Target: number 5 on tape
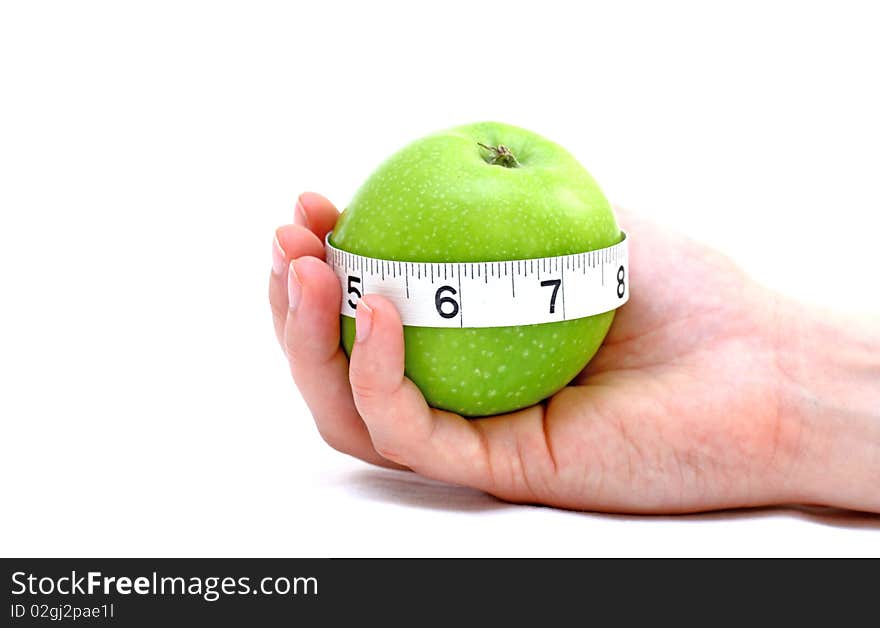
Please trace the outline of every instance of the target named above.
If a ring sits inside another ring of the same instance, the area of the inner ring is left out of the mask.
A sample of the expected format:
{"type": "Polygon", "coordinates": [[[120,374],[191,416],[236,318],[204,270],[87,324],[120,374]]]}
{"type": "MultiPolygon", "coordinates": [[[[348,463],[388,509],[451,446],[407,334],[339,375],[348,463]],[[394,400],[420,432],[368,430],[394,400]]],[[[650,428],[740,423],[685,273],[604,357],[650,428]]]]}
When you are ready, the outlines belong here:
{"type": "Polygon", "coordinates": [[[330,242],[331,232],[326,240],[326,260],[339,279],[343,295],[340,314],[354,318],[358,300],[365,294],[379,294],[389,299],[398,308],[404,326],[478,328],[536,324],[583,318],[615,309],[626,303],[629,297],[628,264],[628,241],[625,234],[618,244],[593,251],[553,257],[495,262],[429,263],[385,260],[357,255],[335,248],[330,242]]]}

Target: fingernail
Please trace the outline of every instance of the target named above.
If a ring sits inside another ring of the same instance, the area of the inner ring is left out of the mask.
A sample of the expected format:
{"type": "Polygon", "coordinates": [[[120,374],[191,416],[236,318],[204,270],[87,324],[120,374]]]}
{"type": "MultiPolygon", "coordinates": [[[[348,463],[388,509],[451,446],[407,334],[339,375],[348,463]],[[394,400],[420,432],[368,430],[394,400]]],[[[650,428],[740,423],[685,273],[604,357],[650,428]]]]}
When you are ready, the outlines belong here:
{"type": "Polygon", "coordinates": [[[310,226],[307,215],[301,201],[298,198],[295,206],[294,217],[294,223],[304,227],[310,229],[310,226]]]}
{"type": "Polygon", "coordinates": [[[301,282],[295,270],[295,261],[291,261],[289,267],[288,286],[288,302],[290,310],[294,310],[298,307],[301,297],[302,287],[301,282]]]}
{"type": "Polygon", "coordinates": [[[272,270],[274,274],[279,276],[284,272],[286,265],[286,256],[284,251],[281,246],[276,233],[272,247],[272,270]]]}
{"type": "Polygon", "coordinates": [[[363,342],[367,339],[371,331],[373,315],[373,311],[362,298],[358,302],[356,310],[356,342],[363,342]]]}

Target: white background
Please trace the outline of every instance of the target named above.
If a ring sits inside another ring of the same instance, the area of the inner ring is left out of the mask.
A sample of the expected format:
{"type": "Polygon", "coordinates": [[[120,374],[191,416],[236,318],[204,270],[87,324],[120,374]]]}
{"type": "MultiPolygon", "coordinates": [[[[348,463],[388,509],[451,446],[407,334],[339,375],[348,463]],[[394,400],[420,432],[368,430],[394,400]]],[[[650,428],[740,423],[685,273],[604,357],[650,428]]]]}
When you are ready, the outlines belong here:
{"type": "Polygon", "coordinates": [[[376,469],[332,451],[322,443],[291,381],[272,333],[266,291],[273,227],[291,220],[295,196],[304,189],[322,191],[343,206],[379,161],[408,141],[439,128],[491,118],[531,128],[567,146],[593,172],[613,201],[638,209],[725,250],[762,281],[806,300],[879,311],[880,115],[878,19],[867,2],[653,3],[445,2],[381,3],[8,2],[0,10],[0,425],[0,555],[880,555],[880,517],[848,513],[776,509],[682,517],[621,517],[507,505],[477,493],[376,469]]]}

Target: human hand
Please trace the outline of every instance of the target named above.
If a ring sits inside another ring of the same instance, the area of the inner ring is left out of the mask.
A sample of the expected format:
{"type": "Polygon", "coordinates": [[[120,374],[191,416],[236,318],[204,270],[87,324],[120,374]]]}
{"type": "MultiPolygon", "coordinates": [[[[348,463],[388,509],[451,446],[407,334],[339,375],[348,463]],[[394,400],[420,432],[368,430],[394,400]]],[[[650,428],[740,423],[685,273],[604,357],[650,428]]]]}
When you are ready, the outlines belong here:
{"type": "MultiPolygon", "coordinates": [[[[277,229],[270,292],[276,334],[289,360],[293,377],[312,413],[323,438],[336,449],[378,465],[411,470],[438,480],[475,487],[506,500],[588,510],[648,513],[671,513],[803,501],[835,503],[835,489],[823,486],[816,468],[829,463],[805,444],[818,442],[820,418],[808,416],[796,391],[802,388],[804,358],[792,348],[789,337],[792,309],[785,300],[753,282],[723,255],[620,209],[620,223],[634,244],[630,253],[631,300],[619,310],[605,343],[590,364],[571,384],[541,404],[509,414],[473,420],[429,407],[416,386],[404,376],[403,329],[392,303],[377,295],[365,295],[357,310],[358,336],[349,362],[339,344],[340,287],[332,270],[324,263],[323,239],[335,223],[339,212],[323,197],[307,192],[297,202],[295,224],[277,229]]],[[[860,494],[843,498],[835,505],[880,509],[860,494]]],[[[862,428],[880,444],[880,421],[876,417],[862,428]]],[[[853,473],[866,471],[860,462],[853,473]]]]}

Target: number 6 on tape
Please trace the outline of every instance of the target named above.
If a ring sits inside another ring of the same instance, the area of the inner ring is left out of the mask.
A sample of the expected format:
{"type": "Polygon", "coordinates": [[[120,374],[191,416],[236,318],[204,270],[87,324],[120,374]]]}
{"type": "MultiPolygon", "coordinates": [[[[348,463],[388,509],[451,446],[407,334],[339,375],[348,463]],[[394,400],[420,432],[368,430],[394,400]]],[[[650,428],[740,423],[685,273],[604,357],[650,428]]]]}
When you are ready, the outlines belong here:
{"type": "Polygon", "coordinates": [[[326,239],[326,260],[339,279],[343,294],[340,314],[354,318],[358,300],[365,294],[378,294],[387,298],[398,308],[404,326],[465,328],[499,327],[545,323],[582,318],[616,309],[629,299],[628,263],[628,242],[625,233],[621,242],[609,247],[588,252],[553,257],[495,262],[469,262],[431,263],[385,260],[357,255],[335,248],[330,242],[331,232],[326,239]]]}

